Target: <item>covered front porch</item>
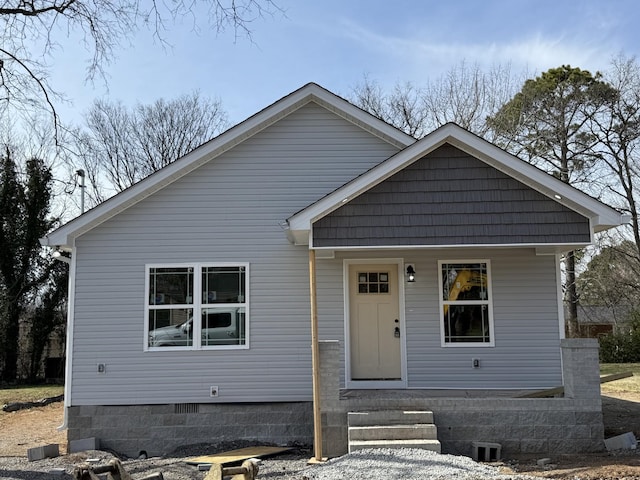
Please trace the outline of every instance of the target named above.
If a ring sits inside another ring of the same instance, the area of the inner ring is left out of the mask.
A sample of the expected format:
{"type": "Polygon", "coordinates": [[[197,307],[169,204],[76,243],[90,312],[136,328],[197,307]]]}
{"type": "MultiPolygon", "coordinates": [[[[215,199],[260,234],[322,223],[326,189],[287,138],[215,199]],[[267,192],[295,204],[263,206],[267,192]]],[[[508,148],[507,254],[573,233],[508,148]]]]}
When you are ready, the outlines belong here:
{"type": "Polygon", "coordinates": [[[487,442],[501,444],[503,455],[567,453],[601,451],[604,447],[604,431],[601,406],[597,341],[590,339],[564,339],[562,345],[564,395],[556,398],[522,398],[523,390],[377,389],[356,390],[342,388],[340,378],[339,341],[319,341],[319,393],[316,406],[319,410],[322,426],[322,455],[332,457],[344,454],[349,450],[349,413],[386,411],[431,412],[443,453],[472,456],[473,442],[487,442]]]}
{"type": "Polygon", "coordinates": [[[316,445],[325,445],[324,455],[339,455],[349,450],[349,412],[393,409],[431,411],[444,452],[469,454],[474,441],[503,443],[503,452],[539,453],[600,450],[604,444],[598,373],[598,344],[564,339],[561,254],[592,243],[594,233],[621,224],[621,214],[454,125],[446,125],[288,218],[286,231],[290,243],[309,248],[316,445]],[[539,390],[563,385],[563,398],[519,398],[517,391],[539,390]],[[333,339],[337,342],[319,343],[319,339],[333,339]]]}

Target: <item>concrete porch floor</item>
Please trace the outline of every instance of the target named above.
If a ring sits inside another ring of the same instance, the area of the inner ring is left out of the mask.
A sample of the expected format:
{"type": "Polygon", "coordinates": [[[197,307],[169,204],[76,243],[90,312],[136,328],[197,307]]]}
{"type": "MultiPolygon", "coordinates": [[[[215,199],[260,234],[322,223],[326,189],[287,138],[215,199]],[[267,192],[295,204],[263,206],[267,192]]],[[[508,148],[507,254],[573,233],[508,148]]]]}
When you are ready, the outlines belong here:
{"type": "Polygon", "coordinates": [[[411,399],[446,398],[517,398],[523,395],[537,391],[538,390],[494,390],[484,389],[480,390],[474,389],[340,389],[340,400],[359,399],[386,399],[390,400],[411,399]]]}

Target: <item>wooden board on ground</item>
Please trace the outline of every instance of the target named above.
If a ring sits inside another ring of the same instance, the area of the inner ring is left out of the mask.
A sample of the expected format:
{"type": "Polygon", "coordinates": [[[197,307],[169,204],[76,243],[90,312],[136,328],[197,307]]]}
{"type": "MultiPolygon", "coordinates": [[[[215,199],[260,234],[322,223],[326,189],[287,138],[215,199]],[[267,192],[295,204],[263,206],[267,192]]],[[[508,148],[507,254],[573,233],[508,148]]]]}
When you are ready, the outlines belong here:
{"type": "MultiPolygon", "coordinates": [[[[564,387],[560,386],[554,388],[527,393],[519,396],[519,398],[537,398],[552,397],[564,394],[564,387]]],[[[600,384],[607,383],[609,382],[626,378],[634,376],[632,371],[631,371],[603,376],[600,377],[600,384]]]]}
{"type": "Polygon", "coordinates": [[[260,458],[277,454],[292,450],[291,448],[286,447],[255,446],[257,447],[250,447],[208,455],[190,458],[184,461],[190,465],[207,464],[214,464],[214,463],[222,465],[229,464],[238,463],[251,458],[260,458]]]}

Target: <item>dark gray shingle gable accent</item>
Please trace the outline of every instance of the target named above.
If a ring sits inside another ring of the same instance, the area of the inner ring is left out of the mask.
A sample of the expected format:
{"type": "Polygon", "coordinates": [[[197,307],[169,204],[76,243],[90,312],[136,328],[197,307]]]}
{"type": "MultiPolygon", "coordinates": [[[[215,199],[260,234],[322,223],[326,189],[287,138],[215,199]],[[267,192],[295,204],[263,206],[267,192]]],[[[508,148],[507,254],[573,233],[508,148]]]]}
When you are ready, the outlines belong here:
{"type": "Polygon", "coordinates": [[[312,224],[314,247],[434,245],[562,244],[590,242],[590,227],[588,219],[455,147],[444,145],[312,224]]]}

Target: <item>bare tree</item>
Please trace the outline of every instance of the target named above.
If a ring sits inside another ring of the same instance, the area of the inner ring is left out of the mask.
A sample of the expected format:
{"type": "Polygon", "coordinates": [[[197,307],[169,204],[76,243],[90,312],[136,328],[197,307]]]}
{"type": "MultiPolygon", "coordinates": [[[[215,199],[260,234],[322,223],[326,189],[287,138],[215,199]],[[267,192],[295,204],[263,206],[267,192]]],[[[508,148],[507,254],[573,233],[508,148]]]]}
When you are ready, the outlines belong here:
{"type": "Polygon", "coordinates": [[[612,98],[606,111],[594,118],[592,124],[592,131],[599,139],[597,152],[601,167],[600,171],[604,186],[604,196],[616,206],[632,216],[630,227],[636,251],[634,258],[636,262],[640,262],[640,215],[638,202],[640,201],[638,189],[640,182],[640,66],[635,59],[618,56],[612,60],[612,67],[606,75],[607,80],[619,93],[612,98]]]}
{"type": "Polygon", "coordinates": [[[387,94],[377,82],[365,76],[364,81],[353,88],[350,101],[364,110],[414,137],[419,138],[427,134],[430,130],[431,125],[429,124],[428,117],[423,101],[422,89],[409,82],[396,85],[391,93],[387,94]]]}
{"type": "Polygon", "coordinates": [[[227,115],[222,109],[220,102],[201,98],[197,92],[190,95],[184,95],[173,101],[158,100],[152,105],[137,105],[133,117],[133,133],[142,154],[142,175],[147,175],[159,169],[195,148],[226,128],[227,124],[227,115]]]}
{"type": "Polygon", "coordinates": [[[112,103],[100,100],[95,102],[86,115],[87,129],[78,134],[76,146],[80,159],[73,162],[70,169],[75,171],[81,165],[88,181],[89,205],[100,203],[113,194],[125,189],[157,170],[169,164],[212,138],[227,126],[227,117],[219,101],[203,98],[197,92],[171,100],[161,99],[150,105],[139,104],[132,108],[128,108],[118,102],[112,103]]]}
{"type": "Polygon", "coordinates": [[[466,62],[462,62],[436,81],[428,83],[423,94],[424,102],[429,112],[433,126],[438,126],[449,122],[453,122],[468,130],[492,141],[492,133],[487,124],[486,119],[496,113],[516,92],[524,77],[524,73],[517,76],[512,74],[510,65],[495,65],[485,72],[476,64],[469,66],[466,62]]]}
{"type": "Polygon", "coordinates": [[[91,164],[85,164],[85,170],[89,171],[91,178],[98,175],[97,168],[106,178],[116,191],[121,191],[142,178],[140,160],[136,158],[133,128],[133,117],[122,103],[113,103],[99,100],[94,102],[86,117],[88,131],[87,136],[83,137],[84,145],[88,147],[83,156],[91,158],[91,164]]]}
{"type": "Polygon", "coordinates": [[[104,78],[104,67],[114,58],[116,50],[137,31],[140,25],[147,25],[159,40],[164,42],[169,23],[183,17],[191,18],[196,29],[200,8],[207,12],[207,25],[218,33],[232,27],[236,35],[250,36],[250,24],[257,19],[281,11],[273,0],[168,0],[163,2],[140,0],[3,0],[0,4],[0,107],[19,113],[31,120],[33,116],[44,110],[52,117],[56,139],[60,122],[54,105],[63,97],[51,88],[49,81],[51,62],[62,35],[80,34],[88,52],[87,79],[92,80],[98,76],[104,78]]]}
{"type": "Polygon", "coordinates": [[[490,137],[494,132],[486,125],[486,119],[496,113],[515,93],[525,75],[513,76],[509,65],[497,65],[485,72],[476,64],[471,65],[463,61],[439,78],[427,81],[422,87],[409,82],[397,83],[388,94],[377,82],[367,77],[352,89],[351,101],[361,108],[412,136],[420,138],[445,123],[453,122],[481,136],[490,137]]]}

